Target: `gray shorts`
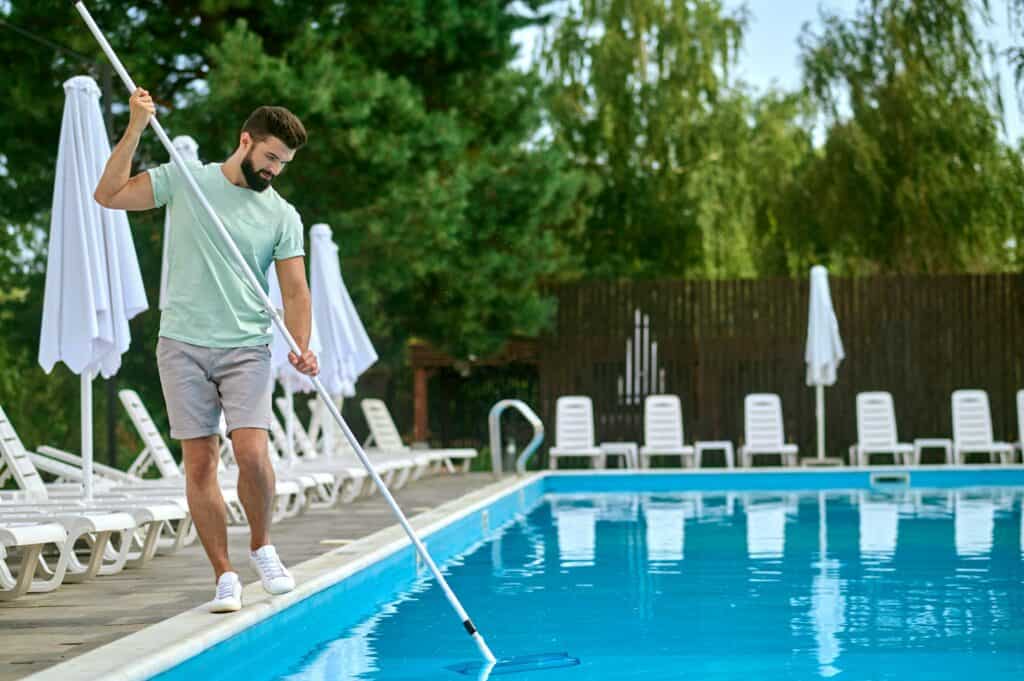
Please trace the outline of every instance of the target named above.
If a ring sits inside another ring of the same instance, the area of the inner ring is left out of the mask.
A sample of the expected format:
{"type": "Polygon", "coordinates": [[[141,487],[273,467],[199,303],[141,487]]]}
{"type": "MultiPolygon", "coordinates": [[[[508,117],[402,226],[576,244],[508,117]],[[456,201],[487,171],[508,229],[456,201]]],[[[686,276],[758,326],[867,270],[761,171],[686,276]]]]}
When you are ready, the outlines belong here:
{"type": "Polygon", "coordinates": [[[238,348],[211,348],[194,345],[160,336],[157,347],[157,362],[173,439],[181,440],[208,436],[219,432],[220,415],[223,408],[228,433],[238,428],[257,428],[269,430],[271,416],[271,356],[269,347],[264,345],[238,348]]]}

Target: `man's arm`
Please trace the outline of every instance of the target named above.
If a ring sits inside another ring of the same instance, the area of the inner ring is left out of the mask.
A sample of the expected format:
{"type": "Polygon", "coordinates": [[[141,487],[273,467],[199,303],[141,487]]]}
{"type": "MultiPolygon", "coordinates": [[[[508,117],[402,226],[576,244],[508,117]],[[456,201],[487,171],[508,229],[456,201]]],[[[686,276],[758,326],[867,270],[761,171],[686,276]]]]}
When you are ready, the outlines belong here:
{"type": "Polygon", "coordinates": [[[285,325],[302,351],[301,357],[297,357],[294,353],[289,353],[289,358],[293,366],[302,373],[315,376],[319,371],[316,356],[308,349],[310,338],[312,321],[311,298],[305,272],[304,257],[298,256],[275,261],[275,266],[283,300],[285,325]]]}
{"type": "Polygon", "coordinates": [[[130,101],[130,120],[124,135],[113,150],[94,193],[95,200],[102,206],[112,209],[135,210],[147,210],[155,207],[152,184],[148,171],[130,177],[132,159],[138,146],[139,141],[151,115],[155,112],[155,107],[147,91],[139,88],[132,95],[130,101]]]}

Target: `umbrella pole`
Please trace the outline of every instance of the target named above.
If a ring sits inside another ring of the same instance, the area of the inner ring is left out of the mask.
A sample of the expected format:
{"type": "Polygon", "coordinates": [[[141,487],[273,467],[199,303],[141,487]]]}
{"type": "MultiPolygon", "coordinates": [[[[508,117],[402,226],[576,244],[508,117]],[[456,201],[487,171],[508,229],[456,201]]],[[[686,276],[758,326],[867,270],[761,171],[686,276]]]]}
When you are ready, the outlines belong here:
{"type": "Polygon", "coordinates": [[[85,369],[80,376],[81,404],[81,446],[83,485],[83,496],[86,501],[93,501],[93,487],[92,483],[93,461],[92,382],[92,373],[90,369],[85,369]]]}
{"type": "Polygon", "coordinates": [[[825,420],[824,397],[824,386],[820,384],[815,386],[816,396],[817,437],[817,454],[819,460],[824,460],[825,456],[825,420]]]}

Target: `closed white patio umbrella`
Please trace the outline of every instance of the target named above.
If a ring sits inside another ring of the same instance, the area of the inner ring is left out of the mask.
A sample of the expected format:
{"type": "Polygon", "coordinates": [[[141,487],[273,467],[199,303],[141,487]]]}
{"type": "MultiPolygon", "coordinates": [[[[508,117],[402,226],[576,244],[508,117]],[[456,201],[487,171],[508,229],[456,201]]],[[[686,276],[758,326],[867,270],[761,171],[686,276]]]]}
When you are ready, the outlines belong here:
{"type": "Polygon", "coordinates": [[[845,357],[837,320],[834,310],[829,288],[827,270],[822,266],[815,266],[811,268],[807,339],[805,359],[807,365],[806,384],[816,389],[817,447],[817,457],[819,461],[825,460],[825,432],[824,387],[835,384],[838,366],[845,357]]]}
{"type": "Polygon", "coordinates": [[[57,362],[64,362],[71,371],[81,375],[81,432],[85,498],[92,498],[92,378],[98,373],[109,379],[120,369],[121,355],[128,350],[131,341],[128,320],[147,309],[148,305],[126,214],[99,206],[92,197],[111,150],[99,104],[100,89],[92,78],[77,75],[64,83],[65,101],[54,187],[41,334],[38,361],[48,374],[57,362]]]}
{"type": "MultiPolygon", "coordinates": [[[[328,393],[335,398],[354,396],[357,379],[377,360],[378,356],[358,315],[342,278],[337,245],[332,240],[330,226],[321,223],[313,225],[310,231],[310,273],[313,316],[322,348],[319,358],[321,371],[320,378],[328,393]]],[[[328,448],[333,446],[333,421],[322,419],[328,448]]]]}

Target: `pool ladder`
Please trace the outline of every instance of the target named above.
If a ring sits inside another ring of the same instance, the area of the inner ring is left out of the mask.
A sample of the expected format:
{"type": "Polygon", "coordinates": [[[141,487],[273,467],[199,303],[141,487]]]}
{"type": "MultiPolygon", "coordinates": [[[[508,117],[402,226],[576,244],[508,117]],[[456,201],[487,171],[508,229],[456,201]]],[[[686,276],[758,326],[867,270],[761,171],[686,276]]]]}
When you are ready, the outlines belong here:
{"type": "Polygon", "coordinates": [[[501,444],[501,415],[508,408],[514,408],[530,423],[535,433],[532,438],[516,459],[515,469],[518,475],[525,474],[528,461],[541,445],[544,437],[544,426],[540,419],[532,409],[523,401],[516,399],[506,399],[498,402],[490,409],[488,420],[492,466],[494,475],[499,477],[502,473],[502,466],[503,452],[501,444]]]}

